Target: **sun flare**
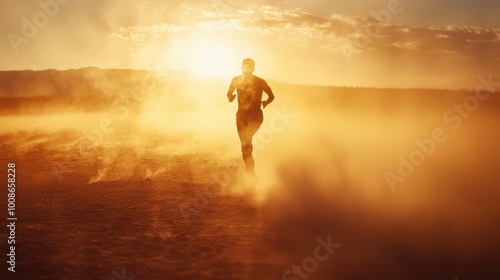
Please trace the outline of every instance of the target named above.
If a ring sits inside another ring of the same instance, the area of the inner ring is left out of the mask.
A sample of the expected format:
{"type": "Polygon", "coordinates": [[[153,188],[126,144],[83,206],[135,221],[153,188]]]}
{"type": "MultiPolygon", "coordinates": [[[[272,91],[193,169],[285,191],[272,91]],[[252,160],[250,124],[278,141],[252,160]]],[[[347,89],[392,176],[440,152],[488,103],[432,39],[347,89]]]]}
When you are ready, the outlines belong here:
{"type": "Polygon", "coordinates": [[[229,76],[239,69],[236,68],[239,61],[235,56],[234,52],[231,47],[219,40],[214,40],[213,38],[193,37],[186,50],[187,54],[187,60],[188,68],[193,74],[206,77],[221,76],[229,76]]]}

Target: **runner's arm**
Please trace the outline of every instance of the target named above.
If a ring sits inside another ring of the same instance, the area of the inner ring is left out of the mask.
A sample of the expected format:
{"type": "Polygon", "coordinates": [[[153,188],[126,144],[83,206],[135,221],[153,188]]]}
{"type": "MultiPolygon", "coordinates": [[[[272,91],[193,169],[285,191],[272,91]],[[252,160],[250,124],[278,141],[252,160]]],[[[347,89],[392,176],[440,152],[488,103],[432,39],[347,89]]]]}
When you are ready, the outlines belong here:
{"type": "Polygon", "coordinates": [[[271,88],[266,83],[264,87],[264,92],[268,95],[268,99],[267,100],[262,102],[263,108],[265,108],[273,101],[275,97],[271,88]]]}
{"type": "Polygon", "coordinates": [[[233,93],[235,89],[234,83],[234,79],[229,87],[229,89],[227,95],[229,102],[233,102],[234,98],[235,100],[236,95],[234,94],[233,93]]]}

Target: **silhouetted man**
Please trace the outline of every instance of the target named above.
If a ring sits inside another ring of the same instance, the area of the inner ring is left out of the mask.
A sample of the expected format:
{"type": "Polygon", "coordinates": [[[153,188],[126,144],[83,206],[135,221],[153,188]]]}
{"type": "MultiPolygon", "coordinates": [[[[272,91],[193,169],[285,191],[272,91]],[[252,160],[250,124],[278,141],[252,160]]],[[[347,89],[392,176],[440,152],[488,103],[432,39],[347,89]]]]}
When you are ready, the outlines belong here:
{"type": "Polygon", "coordinates": [[[253,148],[252,143],[252,138],[259,128],[263,121],[263,113],[261,109],[261,103],[263,108],[270,104],[274,99],[274,95],[271,89],[268,85],[265,80],[253,75],[255,68],[255,62],[250,58],[243,60],[242,67],[243,75],[233,78],[227,94],[230,103],[237,97],[233,93],[235,89],[237,90],[238,102],[238,110],[236,116],[236,121],[238,133],[241,143],[241,148],[244,161],[246,165],[247,174],[254,175],[254,161],[252,155],[253,148]],[[262,95],[264,91],[268,96],[267,101],[262,101],[262,95]]]}

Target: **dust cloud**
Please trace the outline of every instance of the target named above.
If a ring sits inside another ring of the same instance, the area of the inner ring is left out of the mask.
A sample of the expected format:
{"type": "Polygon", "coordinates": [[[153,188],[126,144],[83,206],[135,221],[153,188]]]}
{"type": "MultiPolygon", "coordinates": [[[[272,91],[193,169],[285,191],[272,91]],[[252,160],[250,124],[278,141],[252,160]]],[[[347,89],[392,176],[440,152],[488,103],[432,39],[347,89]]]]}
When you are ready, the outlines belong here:
{"type": "Polygon", "coordinates": [[[499,131],[494,129],[500,120],[500,98],[493,94],[480,102],[475,111],[465,112],[456,110],[473,92],[457,91],[406,89],[335,88],[293,85],[270,81],[277,100],[264,110],[265,121],[254,138],[254,154],[259,182],[253,186],[246,185],[235,122],[236,104],[227,102],[225,94],[230,81],[222,79],[195,80],[184,73],[92,69],[46,74],[46,91],[40,96],[3,96],[0,146],[5,157],[27,160],[32,159],[47,160],[48,165],[39,170],[65,183],[75,176],[91,184],[141,179],[174,181],[195,184],[212,184],[214,176],[222,179],[216,182],[223,188],[223,195],[243,198],[257,209],[264,227],[280,237],[272,246],[286,253],[290,262],[299,262],[313,250],[316,237],[331,235],[335,242],[342,244],[330,261],[319,269],[319,276],[348,275],[343,279],[368,279],[366,275],[378,275],[391,279],[422,279],[431,275],[437,279],[458,275],[489,275],[494,254],[500,249],[495,241],[500,230],[494,217],[498,209],[499,131]],[[441,133],[440,142],[429,142],[437,128],[441,133]],[[387,271],[379,267],[393,267],[387,271]]]}

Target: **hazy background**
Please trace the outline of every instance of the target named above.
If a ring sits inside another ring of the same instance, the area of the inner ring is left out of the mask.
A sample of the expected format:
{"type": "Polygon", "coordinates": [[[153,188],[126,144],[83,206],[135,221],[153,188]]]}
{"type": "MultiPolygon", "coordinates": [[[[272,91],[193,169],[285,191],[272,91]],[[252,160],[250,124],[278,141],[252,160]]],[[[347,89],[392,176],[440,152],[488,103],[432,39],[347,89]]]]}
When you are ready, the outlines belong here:
{"type": "Polygon", "coordinates": [[[184,72],[156,72],[86,68],[74,71],[0,72],[3,82],[1,104],[1,138],[2,162],[15,161],[19,169],[18,206],[24,222],[18,233],[26,247],[19,262],[29,264],[29,269],[20,268],[20,275],[38,278],[40,272],[52,279],[75,277],[107,277],[111,269],[126,264],[131,274],[139,278],[161,279],[166,276],[176,279],[204,278],[279,279],[284,271],[313,253],[316,238],[329,236],[342,246],[312,274],[312,279],[371,279],[375,273],[386,279],[448,279],[457,275],[463,278],[497,279],[498,228],[497,224],[498,200],[499,133],[495,128],[499,120],[500,101],[494,92],[464,118],[453,112],[445,119],[444,114],[477,94],[469,91],[355,88],[304,86],[268,81],[278,97],[265,111],[265,121],[254,139],[256,167],[260,182],[253,186],[245,186],[235,124],[235,104],[228,103],[225,96],[227,81],[216,78],[196,79],[184,72]],[[441,128],[447,137],[404,182],[391,186],[384,177],[387,171],[399,174],[400,155],[407,159],[417,148],[415,141],[430,138],[435,128],[441,128]],[[57,254],[61,269],[46,270],[55,264],[50,258],[57,254]],[[103,266],[96,267],[89,256],[100,256],[103,266]],[[37,243],[34,233],[42,234],[49,243],[37,243]],[[34,96],[35,88],[44,90],[34,96]],[[145,254],[144,258],[137,259],[136,254],[145,254]]]}
{"type": "Polygon", "coordinates": [[[103,68],[162,69],[184,69],[206,76],[231,76],[239,72],[241,59],[252,56],[257,62],[257,73],[266,78],[301,84],[309,84],[358,86],[474,89],[478,75],[499,74],[500,45],[498,13],[500,7],[498,2],[465,0],[453,1],[360,0],[356,1],[254,1],[250,0],[142,1],[70,1],[66,4],[54,6],[52,15],[45,22],[41,16],[36,20],[40,25],[22,43],[9,37],[15,34],[23,37],[24,17],[31,23],[36,13],[43,10],[36,2],[7,0],[0,3],[0,10],[4,22],[0,28],[0,34],[5,34],[0,41],[1,69],[68,69],[95,66],[103,68]]]}
{"type": "MultiPolygon", "coordinates": [[[[321,236],[342,245],[310,275],[311,279],[498,279],[499,225],[498,220],[499,117],[500,3],[492,1],[341,1],[77,1],[9,1],[1,1],[0,86],[0,171],[5,175],[7,162],[16,162],[18,175],[18,279],[111,279],[122,268],[137,279],[282,279],[282,273],[311,256],[321,236]],[[253,141],[258,184],[246,185],[235,121],[236,104],[227,102],[226,92],[232,77],[240,74],[241,60],[250,56],[256,60],[256,75],[266,79],[277,97],[264,111],[264,122],[253,141]],[[436,144],[406,176],[404,164],[420,151],[417,142],[429,142],[437,128],[446,140],[436,144]],[[388,181],[388,176],[400,176],[397,183],[388,181]]],[[[0,196],[8,196],[5,187],[0,196]]]]}

